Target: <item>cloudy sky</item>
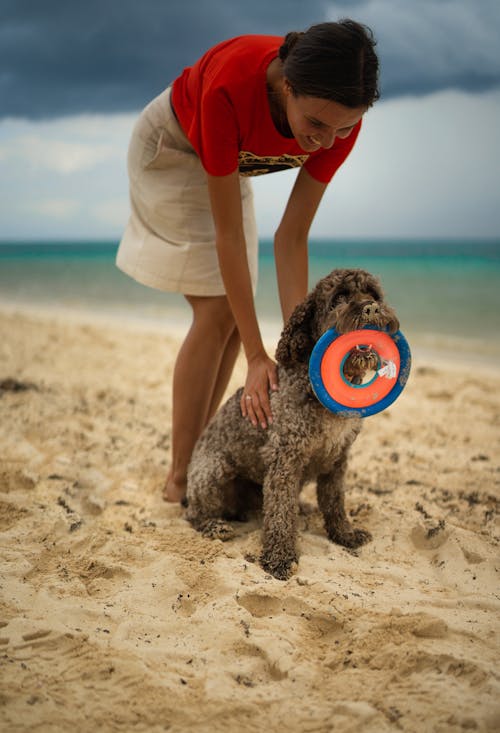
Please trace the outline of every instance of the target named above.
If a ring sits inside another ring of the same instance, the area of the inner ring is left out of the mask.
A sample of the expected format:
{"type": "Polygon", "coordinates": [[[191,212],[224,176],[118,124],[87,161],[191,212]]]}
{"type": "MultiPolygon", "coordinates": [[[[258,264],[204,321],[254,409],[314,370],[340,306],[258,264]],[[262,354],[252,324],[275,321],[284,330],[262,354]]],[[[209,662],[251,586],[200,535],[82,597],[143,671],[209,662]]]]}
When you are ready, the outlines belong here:
{"type": "MultiPolygon", "coordinates": [[[[382,98],[367,114],[358,145],[329,188],[313,228],[313,235],[335,237],[499,237],[500,233],[500,5],[497,0],[359,0],[336,2],[320,0],[128,0],[0,0],[0,239],[84,238],[119,238],[128,210],[125,158],[130,132],[139,110],[209,46],[225,38],[246,33],[284,34],[323,20],[351,17],[370,25],[377,37],[382,69],[382,98]]],[[[254,179],[260,234],[269,236],[276,227],[295,174],[286,172],[254,179]]]]}

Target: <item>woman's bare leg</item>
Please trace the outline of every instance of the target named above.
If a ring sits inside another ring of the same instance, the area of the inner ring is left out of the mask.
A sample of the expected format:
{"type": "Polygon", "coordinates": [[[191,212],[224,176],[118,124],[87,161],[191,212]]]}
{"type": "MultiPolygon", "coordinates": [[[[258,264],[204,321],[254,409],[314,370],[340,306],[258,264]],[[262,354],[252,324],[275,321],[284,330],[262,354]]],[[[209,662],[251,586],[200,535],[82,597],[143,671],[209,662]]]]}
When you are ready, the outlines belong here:
{"type": "Polygon", "coordinates": [[[233,332],[229,338],[224,351],[217,378],[207,419],[207,424],[216,412],[223,398],[233,371],[235,363],[239,353],[241,343],[239,333],[235,325],[233,332]]]}
{"type": "Polygon", "coordinates": [[[163,495],[166,500],[174,502],[180,501],[185,497],[187,467],[196,441],[210,418],[215,412],[227,386],[239,348],[239,339],[234,320],[225,296],[209,297],[186,296],[193,310],[193,322],[178,354],[174,370],[173,385],[172,462],[163,495]]]}

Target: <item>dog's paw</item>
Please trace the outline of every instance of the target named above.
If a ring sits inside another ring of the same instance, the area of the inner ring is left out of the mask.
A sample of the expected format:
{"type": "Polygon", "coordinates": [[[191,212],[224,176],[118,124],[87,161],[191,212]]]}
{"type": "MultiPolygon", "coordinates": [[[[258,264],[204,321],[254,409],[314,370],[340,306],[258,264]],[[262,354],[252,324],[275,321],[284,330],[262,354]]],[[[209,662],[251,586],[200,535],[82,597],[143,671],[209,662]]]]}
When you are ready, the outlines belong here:
{"type": "Polygon", "coordinates": [[[226,522],[220,519],[212,519],[204,522],[201,528],[202,535],[207,538],[220,540],[224,542],[233,539],[235,535],[233,528],[226,522]]]}
{"type": "Polygon", "coordinates": [[[372,540],[372,536],[368,531],[361,529],[357,529],[350,527],[349,529],[340,531],[338,530],[329,533],[329,537],[331,541],[347,548],[354,549],[372,540]]]}
{"type": "Polygon", "coordinates": [[[260,558],[260,564],[263,569],[279,580],[286,580],[290,578],[297,569],[298,561],[297,557],[294,556],[290,558],[278,558],[274,555],[266,553],[263,553],[260,558]]]}

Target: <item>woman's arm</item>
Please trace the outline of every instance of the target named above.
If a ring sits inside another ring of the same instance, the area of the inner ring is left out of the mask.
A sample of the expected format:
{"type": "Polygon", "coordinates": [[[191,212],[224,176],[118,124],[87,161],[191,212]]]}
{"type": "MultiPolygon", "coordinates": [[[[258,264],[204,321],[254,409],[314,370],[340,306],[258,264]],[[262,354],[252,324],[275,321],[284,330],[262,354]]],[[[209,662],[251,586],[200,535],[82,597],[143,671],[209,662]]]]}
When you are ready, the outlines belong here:
{"type": "Polygon", "coordinates": [[[283,217],[274,237],[274,249],[280,300],[284,323],[288,320],[295,307],[305,298],[308,290],[308,238],[309,230],[327,185],[316,180],[305,169],[301,168],[291,193],[283,217]]]}
{"type": "Polygon", "coordinates": [[[220,269],[227,296],[242,342],[248,365],[247,377],[241,405],[242,414],[249,417],[254,425],[258,422],[265,428],[272,420],[269,398],[269,388],[277,389],[277,374],[275,362],[266,354],[257,319],[247,258],[243,221],[239,176],[238,170],[226,176],[212,176],[207,174],[209,192],[216,233],[216,243],[220,269]]]}

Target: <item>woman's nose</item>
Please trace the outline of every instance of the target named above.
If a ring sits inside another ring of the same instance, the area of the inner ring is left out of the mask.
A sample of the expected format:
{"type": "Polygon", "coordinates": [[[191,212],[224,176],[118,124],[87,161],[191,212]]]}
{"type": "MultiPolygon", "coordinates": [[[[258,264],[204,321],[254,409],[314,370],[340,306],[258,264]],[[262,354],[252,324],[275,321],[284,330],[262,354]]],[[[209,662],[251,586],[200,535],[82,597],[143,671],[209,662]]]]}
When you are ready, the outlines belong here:
{"type": "Polygon", "coordinates": [[[328,149],[332,147],[335,140],[336,135],[334,131],[325,131],[322,135],[322,139],[321,146],[326,149],[328,149]]]}

